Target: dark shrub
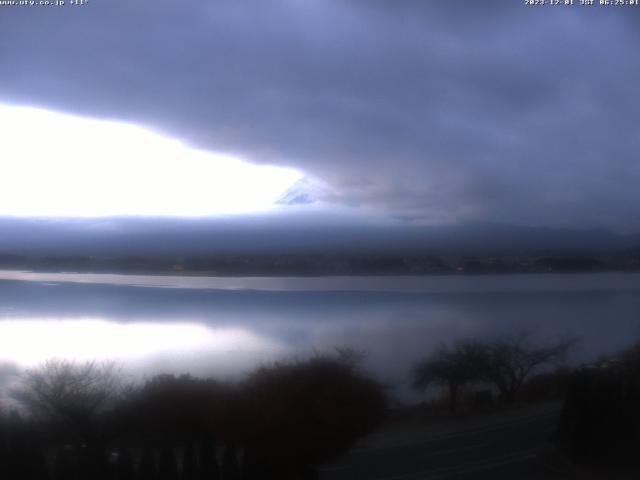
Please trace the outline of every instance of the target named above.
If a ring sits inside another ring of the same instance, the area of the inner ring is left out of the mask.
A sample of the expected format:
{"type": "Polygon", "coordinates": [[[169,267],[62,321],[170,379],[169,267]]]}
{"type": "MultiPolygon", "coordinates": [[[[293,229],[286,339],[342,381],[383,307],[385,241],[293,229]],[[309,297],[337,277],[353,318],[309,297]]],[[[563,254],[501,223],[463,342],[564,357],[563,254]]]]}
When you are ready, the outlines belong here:
{"type": "Polygon", "coordinates": [[[132,456],[129,450],[126,448],[121,447],[118,451],[118,460],[116,468],[117,480],[135,480],[135,469],[132,456]]]}
{"type": "Polygon", "coordinates": [[[555,400],[563,398],[572,371],[566,368],[562,368],[554,371],[541,373],[533,376],[523,385],[521,397],[525,401],[538,401],[555,400]]]}
{"type": "Polygon", "coordinates": [[[197,464],[196,451],[194,447],[193,442],[188,442],[184,450],[182,460],[182,480],[197,480],[197,464]]]}
{"type": "Polygon", "coordinates": [[[317,357],[307,361],[282,363],[258,369],[243,385],[244,428],[242,433],[244,446],[265,457],[272,467],[289,471],[301,471],[344,453],[352,446],[357,439],[374,429],[384,418],[386,410],[386,400],[381,386],[361,373],[351,364],[334,358],[317,357]]]}
{"type": "Polygon", "coordinates": [[[155,457],[153,452],[150,448],[145,448],[142,453],[140,463],[139,476],[140,480],[156,480],[157,476],[157,469],[155,457]]]}
{"type": "Polygon", "coordinates": [[[206,434],[220,429],[221,419],[227,419],[229,388],[224,384],[208,379],[200,379],[187,375],[176,376],[164,374],[152,378],[136,391],[131,394],[129,399],[121,408],[117,416],[121,423],[138,436],[148,441],[170,441],[175,444],[194,441],[206,434]]]}
{"type": "Polygon", "coordinates": [[[638,409],[640,402],[640,395],[637,378],[630,377],[618,366],[584,369],[573,374],[569,379],[565,401],[558,430],[558,440],[573,461],[584,464],[617,465],[638,462],[639,458],[637,454],[640,449],[640,415],[638,409]]]}
{"type": "Polygon", "coordinates": [[[239,480],[240,476],[240,470],[238,462],[237,452],[235,447],[232,443],[228,443],[225,447],[223,451],[222,464],[222,476],[224,480],[239,480]]]}
{"type": "Polygon", "coordinates": [[[205,435],[201,440],[199,447],[199,463],[200,467],[199,471],[201,480],[218,480],[220,477],[220,472],[217,459],[217,451],[215,439],[212,437],[205,435]]]}
{"type": "Polygon", "coordinates": [[[160,450],[159,459],[159,464],[158,468],[159,472],[158,476],[158,480],[178,480],[178,474],[176,460],[174,452],[171,448],[165,447],[160,450]]]}

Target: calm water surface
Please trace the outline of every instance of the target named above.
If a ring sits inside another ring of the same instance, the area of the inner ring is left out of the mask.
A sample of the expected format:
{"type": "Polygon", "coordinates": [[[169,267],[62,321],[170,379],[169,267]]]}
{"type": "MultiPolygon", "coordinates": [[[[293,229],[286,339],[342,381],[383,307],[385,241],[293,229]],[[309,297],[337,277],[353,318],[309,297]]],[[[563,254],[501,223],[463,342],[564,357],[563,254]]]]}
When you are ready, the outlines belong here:
{"type": "Polygon", "coordinates": [[[465,336],[483,337],[527,331],[543,340],[568,335],[581,337],[573,361],[584,361],[624,346],[640,337],[640,274],[611,273],[572,275],[512,275],[403,277],[239,278],[118,275],[0,271],[0,362],[26,367],[51,357],[119,359],[134,373],[183,372],[232,378],[244,374],[259,363],[286,356],[328,351],[337,346],[349,346],[368,351],[366,367],[399,391],[408,391],[408,372],[412,363],[441,343],[465,336]]]}

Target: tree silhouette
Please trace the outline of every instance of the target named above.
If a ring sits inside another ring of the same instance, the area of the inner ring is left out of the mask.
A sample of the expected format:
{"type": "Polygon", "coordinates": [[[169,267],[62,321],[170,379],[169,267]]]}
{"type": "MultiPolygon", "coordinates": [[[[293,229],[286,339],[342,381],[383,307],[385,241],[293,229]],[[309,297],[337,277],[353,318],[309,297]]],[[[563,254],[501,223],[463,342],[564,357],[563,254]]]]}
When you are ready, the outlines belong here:
{"type": "Polygon", "coordinates": [[[487,344],[481,364],[483,377],[497,387],[502,398],[508,403],[514,403],[525,381],[538,369],[544,365],[553,363],[563,359],[566,354],[575,344],[575,339],[568,339],[559,341],[547,346],[540,346],[531,343],[528,335],[520,335],[515,337],[496,340],[487,344]]]}
{"type": "Polygon", "coordinates": [[[93,362],[77,363],[65,360],[51,360],[24,374],[22,384],[14,394],[32,414],[28,418],[33,431],[20,427],[23,437],[15,435],[7,442],[6,422],[0,417],[0,456],[4,477],[28,480],[46,480],[41,439],[46,439],[55,480],[105,479],[132,480],[194,480],[307,479],[316,478],[315,466],[345,452],[357,439],[377,426],[386,414],[386,396],[382,387],[359,370],[359,354],[343,349],[333,357],[315,357],[306,361],[289,361],[259,368],[243,382],[233,385],[189,376],[159,375],[125,393],[116,365],[93,362]],[[179,469],[175,456],[177,451],[185,453],[179,469]],[[113,447],[118,454],[106,455],[113,447]],[[218,441],[223,448],[215,448],[218,441]]]}
{"type": "Polygon", "coordinates": [[[482,344],[472,341],[459,341],[451,347],[445,345],[441,346],[429,356],[415,365],[412,372],[415,388],[424,389],[433,384],[438,384],[446,387],[449,395],[449,409],[454,414],[457,409],[459,391],[465,385],[480,378],[485,360],[485,349],[482,344]]]}
{"type": "Polygon", "coordinates": [[[77,363],[67,360],[54,359],[46,361],[38,368],[26,371],[22,379],[22,386],[13,392],[13,396],[29,409],[34,416],[43,420],[63,423],[79,441],[90,441],[95,432],[95,422],[99,413],[120,393],[121,381],[118,368],[114,362],[102,363],[92,361],[77,363]]]}

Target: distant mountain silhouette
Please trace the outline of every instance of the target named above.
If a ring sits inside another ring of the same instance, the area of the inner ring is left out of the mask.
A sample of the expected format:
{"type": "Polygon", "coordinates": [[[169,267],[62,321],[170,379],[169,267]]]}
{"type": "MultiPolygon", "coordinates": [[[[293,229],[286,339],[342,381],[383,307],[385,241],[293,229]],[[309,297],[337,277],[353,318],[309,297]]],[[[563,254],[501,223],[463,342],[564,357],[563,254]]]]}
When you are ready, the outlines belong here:
{"type": "Polygon", "coordinates": [[[9,218],[0,218],[0,253],[28,255],[163,255],[271,253],[337,253],[427,252],[438,255],[480,255],[505,254],[621,251],[640,248],[640,235],[619,235],[603,229],[581,230],[568,230],[495,224],[473,224],[442,226],[384,226],[323,222],[314,223],[305,218],[274,217],[260,218],[235,217],[219,219],[142,218],[69,219],[9,218]]]}

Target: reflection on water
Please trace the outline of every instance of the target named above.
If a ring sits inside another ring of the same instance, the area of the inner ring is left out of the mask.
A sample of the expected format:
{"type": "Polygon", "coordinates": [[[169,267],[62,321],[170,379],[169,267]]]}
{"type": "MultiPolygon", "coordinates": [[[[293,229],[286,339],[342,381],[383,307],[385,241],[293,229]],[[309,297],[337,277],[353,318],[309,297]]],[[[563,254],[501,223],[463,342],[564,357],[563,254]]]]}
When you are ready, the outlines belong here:
{"type": "MultiPolygon", "coordinates": [[[[440,343],[461,336],[483,336],[528,331],[545,338],[576,334],[582,338],[574,359],[583,360],[622,347],[640,336],[640,275],[622,274],[566,275],[510,275],[498,276],[342,278],[334,283],[331,279],[195,279],[186,277],[134,277],[130,283],[140,286],[126,285],[126,275],[109,284],[111,279],[94,275],[89,283],[86,276],[48,274],[28,281],[0,280],[0,357],[24,365],[52,356],[87,358],[118,357],[150,371],[191,371],[198,374],[236,375],[247,371],[255,364],[284,355],[308,353],[345,345],[368,351],[367,367],[399,390],[405,389],[408,369],[413,362],[440,343]],[[220,288],[227,282],[233,289],[220,288]]],[[[0,274],[14,279],[16,272],[0,274]]]]}
{"type": "Polygon", "coordinates": [[[49,358],[72,358],[82,360],[115,360],[145,364],[151,359],[178,364],[184,368],[192,361],[232,355],[243,357],[258,354],[273,354],[278,352],[277,344],[241,328],[212,328],[203,324],[185,323],[127,323],[83,318],[62,320],[54,319],[25,320],[5,319],[0,322],[0,360],[15,362],[25,366],[36,365],[49,358]]]}

